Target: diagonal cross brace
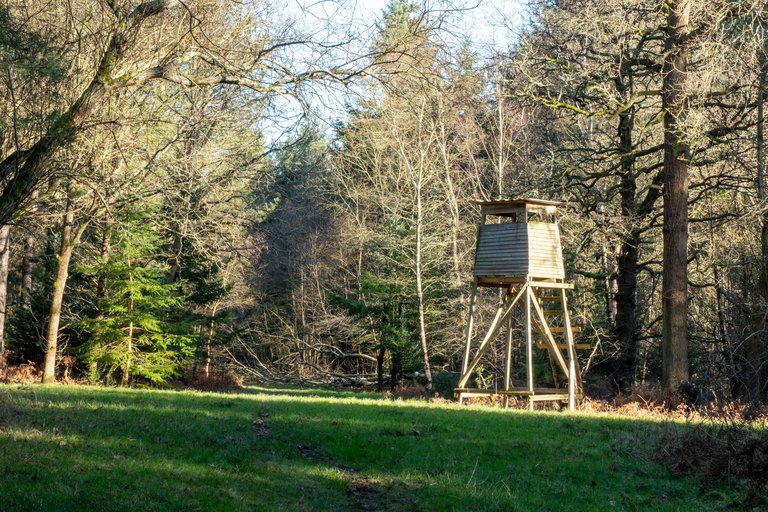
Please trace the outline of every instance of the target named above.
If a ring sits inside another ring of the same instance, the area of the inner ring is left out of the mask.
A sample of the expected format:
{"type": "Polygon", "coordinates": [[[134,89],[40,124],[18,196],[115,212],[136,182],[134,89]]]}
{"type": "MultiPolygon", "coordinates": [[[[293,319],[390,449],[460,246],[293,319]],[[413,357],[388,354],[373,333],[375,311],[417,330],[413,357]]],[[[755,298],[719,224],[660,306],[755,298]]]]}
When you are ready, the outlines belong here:
{"type": "MultiPolygon", "coordinates": [[[[563,320],[568,349],[569,360],[574,362],[575,371],[574,372],[573,387],[582,393],[583,389],[583,384],[577,358],[576,359],[574,338],[567,306],[567,295],[564,289],[560,291],[561,295],[561,300],[563,312],[563,320]]],[[[571,386],[571,379],[569,379],[569,386],[571,386]]]]}
{"type": "Polygon", "coordinates": [[[511,302],[506,306],[509,295],[505,296],[505,301],[501,304],[499,308],[488,332],[481,343],[475,356],[464,372],[459,381],[457,387],[464,388],[471,374],[479,362],[484,353],[490,345],[490,341],[495,337],[500,328],[509,317],[515,305],[527,291],[529,287],[528,283],[525,283],[511,302]],[[505,305],[507,309],[504,311],[505,305]]]}
{"type": "MultiPolygon", "coordinates": [[[[546,321],[544,314],[534,294],[534,300],[531,301],[538,316],[536,324],[540,332],[541,332],[548,344],[547,348],[549,352],[554,358],[563,371],[566,378],[570,378],[569,367],[558,348],[550,329],[546,321]]],[[[570,342],[569,344],[569,354],[570,352],[570,342]]],[[[533,296],[533,292],[531,289],[531,293],[533,296]]]]}

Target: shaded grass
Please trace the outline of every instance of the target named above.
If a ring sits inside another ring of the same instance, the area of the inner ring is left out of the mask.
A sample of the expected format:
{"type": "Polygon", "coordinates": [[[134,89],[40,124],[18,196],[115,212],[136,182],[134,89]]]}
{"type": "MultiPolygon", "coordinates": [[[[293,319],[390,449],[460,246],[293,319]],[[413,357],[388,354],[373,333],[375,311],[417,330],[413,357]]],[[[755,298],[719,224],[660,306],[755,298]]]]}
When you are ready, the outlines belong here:
{"type": "Polygon", "coordinates": [[[250,389],[245,394],[233,395],[74,387],[0,387],[0,510],[112,511],[217,510],[307,511],[311,510],[468,511],[724,510],[738,508],[742,495],[738,488],[703,486],[699,480],[671,476],[665,468],[647,461],[661,430],[676,427],[669,424],[617,418],[513,411],[385,400],[376,395],[300,389],[250,389]]]}

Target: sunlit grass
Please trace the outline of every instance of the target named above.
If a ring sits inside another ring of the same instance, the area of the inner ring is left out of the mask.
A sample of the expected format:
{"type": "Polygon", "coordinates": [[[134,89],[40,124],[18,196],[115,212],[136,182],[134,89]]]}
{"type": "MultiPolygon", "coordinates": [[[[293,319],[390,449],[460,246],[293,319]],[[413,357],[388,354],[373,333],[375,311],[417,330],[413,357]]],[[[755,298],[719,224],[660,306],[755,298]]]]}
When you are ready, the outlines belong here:
{"type": "Polygon", "coordinates": [[[594,416],[525,412],[383,399],[380,395],[308,389],[249,389],[246,393],[234,395],[75,387],[20,387],[0,386],[0,511],[54,510],[58,511],[217,510],[337,511],[344,510],[436,511],[455,510],[569,510],[722,510],[737,505],[741,497],[739,489],[724,487],[713,489],[692,478],[672,478],[664,468],[647,462],[662,429],[679,427],[653,422],[594,416]]]}

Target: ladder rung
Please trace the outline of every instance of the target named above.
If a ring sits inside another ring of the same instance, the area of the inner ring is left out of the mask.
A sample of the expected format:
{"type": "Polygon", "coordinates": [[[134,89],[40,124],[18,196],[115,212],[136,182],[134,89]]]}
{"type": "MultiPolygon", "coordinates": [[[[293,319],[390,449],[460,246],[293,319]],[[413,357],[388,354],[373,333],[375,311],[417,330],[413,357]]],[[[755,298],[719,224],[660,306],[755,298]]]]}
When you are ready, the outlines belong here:
{"type": "Polygon", "coordinates": [[[559,296],[538,296],[539,300],[543,302],[545,301],[554,302],[561,302],[561,297],[559,296]]]}
{"type": "Polygon", "coordinates": [[[562,315],[563,311],[561,310],[544,310],[543,312],[545,316],[556,316],[562,315]]]}
{"type": "MultiPolygon", "coordinates": [[[[587,343],[577,343],[574,345],[576,350],[588,350],[592,349],[592,345],[587,343]]],[[[549,346],[548,344],[540,343],[537,346],[538,349],[543,350],[548,348],[549,346]]],[[[556,344],[557,348],[561,350],[567,350],[567,344],[556,344]]]]}
{"type": "MultiPolygon", "coordinates": [[[[565,332],[565,328],[563,327],[551,327],[549,332],[556,333],[563,333],[565,332]]],[[[578,333],[582,332],[582,328],[579,326],[575,326],[571,327],[571,332],[574,333],[578,333]]]]}

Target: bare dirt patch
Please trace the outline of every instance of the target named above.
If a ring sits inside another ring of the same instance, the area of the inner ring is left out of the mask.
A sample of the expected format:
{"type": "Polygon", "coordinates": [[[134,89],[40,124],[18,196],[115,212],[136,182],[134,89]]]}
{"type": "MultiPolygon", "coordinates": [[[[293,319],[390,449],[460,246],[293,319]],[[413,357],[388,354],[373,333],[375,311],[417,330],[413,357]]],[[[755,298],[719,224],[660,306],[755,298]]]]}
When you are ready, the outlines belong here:
{"type": "Polygon", "coordinates": [[[266,438],[270,436],[271,431],[269,423],[270,414],[266,413],[261,413],[251,421],[256,430],[257,434],[260,438],[266,438]]]}
{"type": "Polygon", "coordinates": [[[350,503],[355,509],[376,512],[390,512],[413,511],[417,510],[417,501],[412,493],[413,487],[394,482],[386,482],[374,481],[368,477],[351,474],[350,479],[350,486],[348,492],[350,503]]]}
{"type": "Polygon", "coordinates": [[[297,445],[297,449],[304,459],[311,461],[320,462],[330,465],[336,465],[334,461],[329,457],[322,452],[319,448],[311,444],[301,445],[297,445]]]}
{"type": "Polygon", "coordinates": [[[415,506],[417,502],[412,493],[412,487],[392,481],[381,481],[364,474],[352,467],[339,463],[320,450],[317,446],[307,444],[297,446],[297,450],[305,460],[321,463],[336,467],[348,486],[347,494],[350,504],[354,509],[369,512],[404,512],[418,510],[415,506]]]}
{"type": "Polygon", "coordinates": [[[357,477],[352,480],[348,493],[351,505],[357,509],[367,511],[381,511],[388,510],[386,498],[387,490],[385,486],[372,482],[366,477],[357,477]]]}

